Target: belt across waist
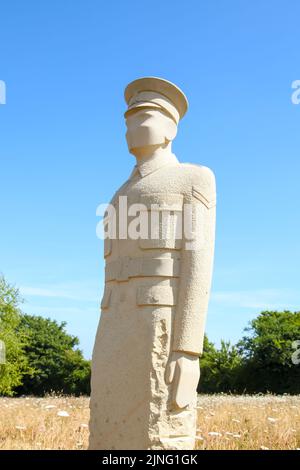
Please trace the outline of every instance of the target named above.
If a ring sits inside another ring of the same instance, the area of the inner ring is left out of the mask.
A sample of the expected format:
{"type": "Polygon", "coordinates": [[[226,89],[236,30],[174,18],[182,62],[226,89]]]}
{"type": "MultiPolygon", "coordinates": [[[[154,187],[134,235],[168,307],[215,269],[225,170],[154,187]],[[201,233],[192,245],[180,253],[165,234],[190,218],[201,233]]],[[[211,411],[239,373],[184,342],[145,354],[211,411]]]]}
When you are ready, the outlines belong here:
{"type": "Polygon", "coordinates": [[[125,281],[133,277],[152,277],[156,276],[169,277],[179,277],[180,261],[170,258],[138,258],[122,257],[117,260],[107,263],[105,267],[105,277],[106,281],[110,281],[114,280],[121,281],[125,281]]]}

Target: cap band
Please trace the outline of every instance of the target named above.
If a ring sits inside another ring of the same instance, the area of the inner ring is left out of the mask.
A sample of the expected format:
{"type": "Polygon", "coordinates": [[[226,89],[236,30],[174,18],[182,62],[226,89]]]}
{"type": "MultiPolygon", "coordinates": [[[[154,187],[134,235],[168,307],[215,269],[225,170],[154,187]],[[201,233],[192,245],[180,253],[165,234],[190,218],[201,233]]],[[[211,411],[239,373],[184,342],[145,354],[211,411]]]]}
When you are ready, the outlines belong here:
{"type": "Polygon", "coordinates": [[[179,113],[176,108],[173,104],[168,98],[161,94],[156,92],[147,91],[143,91],[136,94],[129,100],[128,104],[128,108],[126,112],[132,109],[139,107],[145,107],[149,106],[154,105],[154,107],[158,107],[168,112],[177,124],[178,124],[180,117],[179,113]]]}

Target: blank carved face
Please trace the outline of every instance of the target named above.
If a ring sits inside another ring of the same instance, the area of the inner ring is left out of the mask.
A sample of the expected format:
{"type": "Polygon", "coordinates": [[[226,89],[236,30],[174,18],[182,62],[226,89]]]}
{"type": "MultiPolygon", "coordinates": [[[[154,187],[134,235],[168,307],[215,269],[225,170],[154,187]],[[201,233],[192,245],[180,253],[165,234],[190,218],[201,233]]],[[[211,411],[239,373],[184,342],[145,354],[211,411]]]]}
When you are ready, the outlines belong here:
{"type": "Polygon", "coordinates": [[[137,108],[126,113],[126,125],[127,127],[126,138],[129,150],[131,151],[137,148],[145,147],[153,145],[162,145],[175,138],[177,130],[177,126],[174,120],[163,111],[159,109],[148,107],[143,108],[137,108]]]}

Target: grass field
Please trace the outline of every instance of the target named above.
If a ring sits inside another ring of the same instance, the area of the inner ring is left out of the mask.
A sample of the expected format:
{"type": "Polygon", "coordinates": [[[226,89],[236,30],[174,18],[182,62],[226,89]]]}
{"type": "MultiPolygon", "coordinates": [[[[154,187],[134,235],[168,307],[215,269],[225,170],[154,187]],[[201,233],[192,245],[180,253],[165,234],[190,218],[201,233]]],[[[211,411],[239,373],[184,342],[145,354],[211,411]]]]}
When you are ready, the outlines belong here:
{"type": "MultiPolygon", "coordinates": [[[[236,396],[214,395],[199,397],[198,410],[198,425],[196,447],[200,449],[300,449],[300,397],[284,396],[236,396]]],[[[0,398],[0,449],[86,449],[88,440],[89,398],[57,397],[47,397],[45,398],[0,398]]]]}

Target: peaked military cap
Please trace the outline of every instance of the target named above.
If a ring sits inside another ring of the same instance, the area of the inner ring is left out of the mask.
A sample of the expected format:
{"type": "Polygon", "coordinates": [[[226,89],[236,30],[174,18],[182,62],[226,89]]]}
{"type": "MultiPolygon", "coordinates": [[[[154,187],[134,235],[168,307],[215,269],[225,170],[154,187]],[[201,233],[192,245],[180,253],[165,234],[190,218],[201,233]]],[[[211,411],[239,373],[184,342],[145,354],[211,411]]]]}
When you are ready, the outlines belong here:
{"type": "Polygon", "coordinates": [[[175,121],[178,125],[179,120],[185,115],[188,107],[188,101],[184,93],[174,84],[167,80],[155,77],[145,77],[134,80],[126,87],[124,95],[128,108],[125,114],[126,118],[127,113],[133,109],[140,107],[148,107],[161,109],[168,113],[175,121]]]}

